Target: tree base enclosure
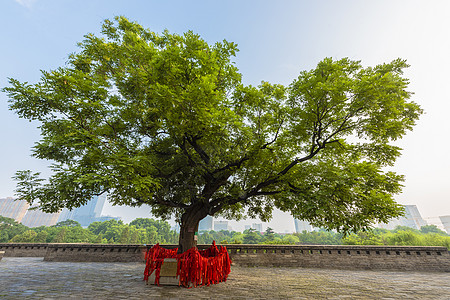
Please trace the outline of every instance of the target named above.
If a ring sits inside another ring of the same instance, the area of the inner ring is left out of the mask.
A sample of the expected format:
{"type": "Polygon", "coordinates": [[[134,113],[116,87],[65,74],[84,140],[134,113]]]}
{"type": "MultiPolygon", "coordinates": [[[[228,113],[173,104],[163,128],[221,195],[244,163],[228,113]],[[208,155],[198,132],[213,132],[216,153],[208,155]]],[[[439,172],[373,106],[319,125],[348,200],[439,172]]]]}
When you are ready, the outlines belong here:
{"type": "Polygon", "coordinates": [[[163,248],[158,244],[148,250],[145,255],[146,263],[144,274],[144,279],[148,284],[149,280],[156,285],[164,284],[177,285],[187,287],[196,287],[202,285],[206,285],[215,284],[226,281],[231,269],[231,261],[226,247],[221,246],[219,250],[214,241],[210,248],[203,250],[199,250],[196,248],[192,248],[180,254],[177,253],[179,249],[167,249],[163,248]]]}

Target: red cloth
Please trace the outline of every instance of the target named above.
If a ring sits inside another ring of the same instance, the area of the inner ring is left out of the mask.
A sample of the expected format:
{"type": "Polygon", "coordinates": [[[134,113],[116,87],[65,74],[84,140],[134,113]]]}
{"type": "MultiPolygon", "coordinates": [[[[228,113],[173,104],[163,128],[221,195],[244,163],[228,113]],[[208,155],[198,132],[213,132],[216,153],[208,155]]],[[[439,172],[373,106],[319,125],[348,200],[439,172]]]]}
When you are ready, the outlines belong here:
{"type": "Polygon", "coordinates": [[[219,250],[214,241],[211,247],[205,250],[199,250],[196,248],[192,248],[181,254],[177,254],[178,249],[164,249],[158,244],[148,250],[145,256],[146,260],[146,267],[144,273],[144,280],[148,282],[148,278],[155,270],[155,284],[159,285],[160,271],[165,258],[176,258],[178,263],[177,267],[177,276],[179,276],[179,284],[187,287],[191,285],[194,286],[216,284],[226,280],[231,270],[231,262],[226,247],[221,246],[219,250]]]}

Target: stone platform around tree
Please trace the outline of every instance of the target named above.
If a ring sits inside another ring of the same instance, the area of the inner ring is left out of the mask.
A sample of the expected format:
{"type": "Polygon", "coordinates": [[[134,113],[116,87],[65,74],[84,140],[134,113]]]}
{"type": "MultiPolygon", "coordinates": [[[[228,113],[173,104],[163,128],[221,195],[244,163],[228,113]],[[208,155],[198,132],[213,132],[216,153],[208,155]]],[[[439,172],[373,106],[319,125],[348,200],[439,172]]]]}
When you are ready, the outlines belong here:
{"type": "MultiPolygon", "coordinates": [[[[179,286],[179,278],[177,275],[177,267],[178,263],[176,259],[170,258],[166,258],[163,263],[161,267],[159,283],[161,285],[168,285],[179,286]]],[[[156,271],[150,275],[148,280],[148,284],[155,284],[155,275],[156,271]]]]}

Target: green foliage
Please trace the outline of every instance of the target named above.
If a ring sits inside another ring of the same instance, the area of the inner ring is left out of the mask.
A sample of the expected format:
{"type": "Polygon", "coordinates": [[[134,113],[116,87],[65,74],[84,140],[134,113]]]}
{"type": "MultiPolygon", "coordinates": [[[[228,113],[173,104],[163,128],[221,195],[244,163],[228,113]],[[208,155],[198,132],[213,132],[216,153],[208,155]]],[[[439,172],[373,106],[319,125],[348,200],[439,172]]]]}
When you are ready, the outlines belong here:
{"type": "Polygon", "coordinates": [[[97,234],[102,234],[103,238],[107,239],[110,243],[119,243],[120,237],[126,225],[124,225],[122,221],[118,221],[113,219],[108,221],[100,222],[94,222],[89,225],[88,230],[94,234],[99,235],[97,234]]]}
{"type": "MultiPolygon", "coordinates": [[[[178,234],[171,230],[169,224],[164,221],[149,219],[136,219],[128,225],[121,221],[111,220],[103,222],[94,222],[86,229],[79,226],[73,226],[74,222],[67,222],[67,226],[58,226],[29,228],[20,224],[9,218],[0,217],[0,242],[33,243],[97,243],[152,244],[158,243],[165,244],[176,244],[178,240],[178,234]]],[[[210,244],[214,241],[223,244],[281,244],[352,245],[388,245],[411,246],[440,246],[447,247],[450,251],[450,237],[435,226],[423,226],[420,231],[407,227],[399,227],[394,230],[389,230],[376,228],[372,230],[349,234],[345,237],[340,233],[324,230],[291,234],[279,234],[269,228],[262,234],[252,229],[246,230],[242,233],[233,231],[209,231],[199,234],[198,244],[210,244]]]]}
{"type": "Polygon", "coordinates": [[[282,239],[282,243],[285,244],[296,244],[300,242],[299,238],[297,236],[290,234],[285,235],[282,239]]]}
{"type": "Polygon", "coordinates": [[[52,241],[54,243],[63,243],[65,241],[66,237],[67,228],[65,227],[61,227],[56,233],[52,241]]]}
{"type": "Polygon", "coordinates": [[[46,243],[47,241],[48,232],[45,231],[41,231],[37,233],[36,236],[33,241],[35,243],[46,243]]]}
{"type": "MultiPolygon", "coordinates": [[[[151,205],[154,216],[166,218],[174,214],[181,223],[182,231],[207,215],[220,215],[240,220],[245,212],[264,221],[269,220],[275,207],[317,226],[347,232],[370,228],[374,222],[385,222],[402,214],[401,207],[394,202],[393,195],[400,192],[403,177],[384,169],[393,164],[400,153],[400,148],[391,144],[411,130],[422,111],[417,104],[409,101],[408,80],[403,77],[403,71],[408,65],[401,59],[373,67],[363,67],[357,60],[324,58],[314,70],[304,71],[288,87],[263,82],[257,87],[243,85],[237,69],[231,61],[237,51],[236,44],[225,41],[211,45],[192,32],[180,35],[167,32],[156,34],[120,16],[113,21],[105,20],[100,38],[89,33],[80,44],[80,51],[71,55],[66,66],[50,71],[42,71],[42,78],[36,85],[9,79],[10,86],[3,89],[9,96],[10,108],[22,118],[39,121],[42,139],[33,147],[33,157],[53,161],[53,174],[46,183],[31,171],[20,171],[16,173],[18,197],[30,202],[39,201],[42,211],[54,212],[63,207],[73,208],[85,204],[92,196],[108,192],[113,203],[132,206],[151,205]]],[[[107,241],[128,240],[142,240],[140,233],[124,232],[120,224],[112,224],[113,228],[100,232],[107,241]]],[[[263,238],[255,233],[246,233],[242,242],[258,242],[263,238]]],[[[155,230],[147,227],[145,240],[154,240],[155,230]]]]}
{"type": "Polygon", "coordinates": [[[400,245],[404,246],[411,245],[409,246],[416,245],[421,245],[421,241],[420,240],[419,235],[410,230],[406,231],[400,230],[395,233],[396,234],[389,235],[387,236],[387,240],[388,244],[395,245],[400,245]]]}
{"type": "Polygon", "coordinates": [[[317,231],[309,232],[303,231],[302,233],[298,233],[295,235],[297,235],[299,239],[301,244],[332,245],[337,245],[341,244],[342,234],[338,233],[335,233],[331,231],[317,231]]]}
{"type": "Polygon", "coordinates": [[[121,244],[126,244],[130,238],[129,232],[129,228],[130,227],[126,226],[121,231],[118,242],[121,244]]]}
{"type": "Polygon", "coordinates": [[[368,231],[369,232],[359,232],[356,234],[353,233],[343,238],[343,243],[347,245],[383,245],[384,243],[381,236],[377,235],[372,232],[368,231]]]}
{"type": "Polygon", "coordinates": [[[259,244],[262,240],[263,238],[261,234],[254,229],[249,229],[244,231],[243,242],[245,244],[259,244]]]}
{"type": "Polygon", "coordinates": [[[399,226],[394,230],[390,231],[386,230],[373,230],[369,232],[360,232],[356,234],[352,234],[342,239],[343,244],[358,245],[387,245],[410,246],[440,246],[447,247],[450,251],[450,236],[449,236],[438,229],[431,225],[432,227],[425,228],[424,231],[432,230],[433,231],[424,233],[418,230],[403,226],[399,226]],[[432,232],[438,230],[442,233],[432,232]]]}
{"type": "Polygon", "coordinates": [[[169,224],[164,221],[157,221],[150,219],[137,219],[129,225],[123,223],[122,221],[110,220],[102,222],[94,222],[86,229],[79,226],[79,223],[71,220],[60,222],[53,226],[47,227],[43,226],[34,228],[29,228],[17,223],[12,219],[0,217],[0,232],[1,242],[40,243],[111,243],[134,244],[175,244],[178,240],[178,234],[171,230],[169,224]],[[142,224],[153,224],[157,226],[142,226],[142,224]],[[137,224],[138,226],[132,225],[137,224]]]}
{"type": "Polygon", "coordinates": [[[59,222],[55,225],[53,226],[58,227],[81,227],[81,224],[79,222],[72,220],[64,220],[66,221],[59,222]]]}
{"type": "Polygon", "coordinates": [[[426,225],[421,227],[420,230],[421,233],[435,233],[441,235],[447,236],[449,235],[445,232],[441,230],[435,225],[426,225]]]}
{"type": "Polygon", "coordinates": [[[5,243],[9,241],[16,236],[21,234],[28,230],[28,227],[18,223],[13,219],[0,216],[0,243],[5,243]]]}
{"type": "Polygon", "coordinates": [[[213,241],[216,241],[217,243],[226,244],[231,244],[233,243],[238,244],[242,243],[243,239],[243,234],[239,232],[224,230],[219,231],[215,231],[211,230],[211,231],[202,232],[199,236],[198,239],[198,243],[201,244],[212,244],[213,241]]]}
{"type": "Polygon", "coordinates": [[[130,222],[130,226],[134,226],[139,229],[142,229],[146,231],[146,239],[147,237],[146,243],[151,244],[156,243],[160,243],[173,244],[177,243],[178,236],[175,232],[170,229],[170,225],[166,221],[149,219],[150,218],[138,218],[130,222]]]}
{"type": "Polygon", "coordinates": [[[416,229],[406,226],[399,226],[401,225],[397,226],[396,227],[394,230],[391,230],[396,233],[400,231],[404,231],[408,232],[408,231],[410,232],[419,233],[420,231],[416,229]]]}
{"type": "Polygon", "coordinates": [[[421,236],[421,241],[419,242],[423,245],[428,246],[441,246],[446,247],[450,252],[450,236],[445,236],[440,234],[434,233],[428,233],[421,236]]]}
{"type": "Polygon", "coordinates": [[[30,241],[34,241],[37,235],[33,230],[28,230],[23,233],[12,238],[11,241],[13,243],[22,243],[30,241]]]}
{"type": "Polygon", "coordinates": [[[270,242],[274,241],[276,236],[275,233],[272,228],[268,227],[265,232],[263,236],[264,243],[265,242],[270,242]]]}

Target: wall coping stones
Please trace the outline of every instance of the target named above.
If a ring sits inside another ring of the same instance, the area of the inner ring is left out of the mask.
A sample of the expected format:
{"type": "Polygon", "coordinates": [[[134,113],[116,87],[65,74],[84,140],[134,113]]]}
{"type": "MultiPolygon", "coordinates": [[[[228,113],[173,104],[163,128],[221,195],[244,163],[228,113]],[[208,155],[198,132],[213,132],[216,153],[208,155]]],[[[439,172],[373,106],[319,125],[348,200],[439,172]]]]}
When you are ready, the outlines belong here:
{"type": "Polygon", "coordinates": [[[2,248],[19,247],[46,247],[51,244],[47,243],[0,243],[0,249],[2,248]]]}

